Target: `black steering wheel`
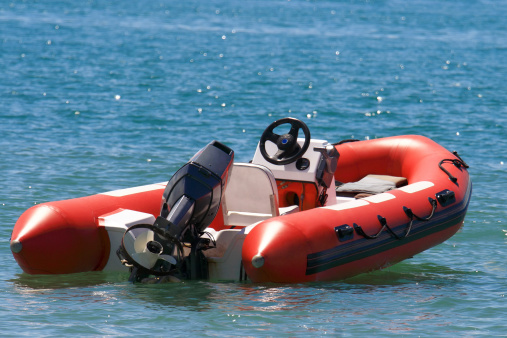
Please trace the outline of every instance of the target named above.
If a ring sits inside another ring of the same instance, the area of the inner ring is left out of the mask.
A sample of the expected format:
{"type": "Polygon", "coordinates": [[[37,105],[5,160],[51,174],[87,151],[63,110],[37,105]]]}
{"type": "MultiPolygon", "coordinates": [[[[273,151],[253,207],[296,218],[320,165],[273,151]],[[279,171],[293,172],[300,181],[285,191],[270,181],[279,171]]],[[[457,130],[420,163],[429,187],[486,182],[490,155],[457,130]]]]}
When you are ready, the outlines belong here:
{"type": "Polygon", "coordinates": [[[266,161],[276,165],[285,165],[293,162],[300,158],[305,153],[309,146],[311,138],[310,137],[310,131],[307,125],[303,122],[294,118],[283,118],[272,123],[266,128],[261,137],[259,144],[259,150],[266,161]],[[274,133],[273,130],[277,127],[285,124],[290,124],[291,128],[287,134],[279,135],[274,133]],[[276,144],[278,151],[273,155],[269,155],[266,151],[265,144],[268,140],[276,144]],[[302,147],[297,143],[298,134],[300,129],[303,130],[305,137],[304,143],[302,147]]]}

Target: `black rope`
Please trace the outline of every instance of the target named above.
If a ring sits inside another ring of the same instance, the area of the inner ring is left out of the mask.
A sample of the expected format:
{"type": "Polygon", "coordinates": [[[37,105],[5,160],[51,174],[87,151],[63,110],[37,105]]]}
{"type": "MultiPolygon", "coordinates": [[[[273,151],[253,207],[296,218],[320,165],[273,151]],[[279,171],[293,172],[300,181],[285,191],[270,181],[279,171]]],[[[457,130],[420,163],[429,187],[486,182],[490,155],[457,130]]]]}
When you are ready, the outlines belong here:
{"type": "Polygon", "coordinates": [[[379,215],[378,216],[379,221],[387,230],[395,239],[400,240],[404,238],[408,235],[408,233],[404,234],[406,235],[402,237],[399,236],[388,226],[387,221],[385,218],[379,215]]]}
{"type": "Polygon", "coordinates": [[[444,162],[445,163],[451,163],[457,167],[458,168],[459,168],[463,167],[468,169],[469,167],[467,163],[463,161],[456,151],[452,153],[458,158],[454,159],[445,159],[441,160],[439,164],[439,168],[447,174],[449,178],[453,183],[457,183],[457,178],[453,176],[450,172],[443,167],[444,162]]]}
{"type": "Polygon", "coordinates": [[[421,217],[418,216],[413,213],[411,209],[404,207],[404,210],[408,217],[412,219],[414,218],[420,221],[428,221],[432,218],[437,207],[437,200],[433,199],[434,198],[429,198],[428,200],[432,206],[432,210],[429,216],[425,218],[421,217]]]}
{"type": "Polygon", "coordinates": [[[361,226],[360,226],[355,223],[353,225],[355,230],[358,235],[362,236],[367,239],[374,239],[378,238],[383,231],[386,230],[397,240],[401,240],[407,237],[410,233],[412,229],[414,219],[425,222],[430,220],[434,216],[437,206],[437,201],[430,197],[428,200],[432,206],[432,210],[429,216],[424,218],[418,216],[413,213],[411,209],[404,207],[403,208],[406,214],[410,219],[410,221],[405,230],[405,233],[401,236],[395,233],[389,226],[386,219],[379,214],[377,217],[381,225],[381,229],[374,235],[369,235],[365,233],[361,226]]]}
{"type": "Polygon", "coordinates": [[[362,228],[358,225],[355,222],[353,225],[356,232],[367,239],[374,239],[378,238],[383,231],[386,230],[394,237],[399,240],[407,236],[402,237],[398,236],[388,225],[386,219],[380,215],[377,216],[377,217],[381,225],[381,230],[380,228],[379,232],[374,235],[370,235],[366,234],[362,228]]]}
{"type": "Polygon", "coordinates": [[[454,165],[454,161],[458,161],[459,160],[447,159],[443,159],[439,164],[439,168],[447,174],[450,180],[454,183],[455,183],[457,182],[457,178],[455,177],[448,171],[444,168],[443,168],[442,164],[448,162],[453,163],[454,165]]]}
{"type": "Polygon", "coordinates": [[[385,226],[382,227],[377,234],[373,235],[369,235],[365,233],[361,226],[357,225],[359,224],[354,223],[353,226],[355,230],[358,235],[362,236],[367,239],[374,239],[378,238],[380,234],[384,231],[385,227],[385,226]]]}
{"type": "Polygon", "coordinates": [[[468,169],[469,167],[469,166],[459,155],[457,151],[453,151],[452,154],[456,156],[464,167],[468,169]]]}

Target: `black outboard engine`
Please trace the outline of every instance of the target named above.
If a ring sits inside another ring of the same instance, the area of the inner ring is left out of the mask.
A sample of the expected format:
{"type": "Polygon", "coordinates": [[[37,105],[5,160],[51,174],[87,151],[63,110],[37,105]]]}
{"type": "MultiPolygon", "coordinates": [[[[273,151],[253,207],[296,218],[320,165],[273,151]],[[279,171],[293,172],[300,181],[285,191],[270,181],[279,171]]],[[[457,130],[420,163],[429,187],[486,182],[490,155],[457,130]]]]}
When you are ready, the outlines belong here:
{"type": "Polygon", "coordinates": [[[169,181],[163,194],[160,215],[153,225],[134,225],[125,232],[118,255],[124,264],[132,266],[131,281],[139,281],[150,275],[161,276],[175,274],[190,279],[207,278],[206,262],[201,251],[209,246],[210,240],[201,238],[204,230],[214,219],[220,206],[222,195],[225,190],[235,153],[228,147],[217,141],[213,141],[191,158],[189,162],[177,171],[169,181]],[[154,234],[136,237],[137,245],[135,253],[130,254],[124,245],[125,235],[129,232],[143,227],[154,234]],[[183,247],[190,245],[190,254],[184,256],[183,247]],[[175,251],[178,259],[174,258],[175,251]]]}
{"type": "Polygon", "coordinates": [[[176,172],[168,183],[162,197],[162,204],[160,216],[155,224],[165,228],[171,236],[175,237],[179,240],[189,240],[201,232],[212,222],[215,217],[220,205],[222,194],[225,189],[230,169],[233,162],[234,154],[231,149],[217,141],[213,141],[200,151],[185,165],[176,172]]]}

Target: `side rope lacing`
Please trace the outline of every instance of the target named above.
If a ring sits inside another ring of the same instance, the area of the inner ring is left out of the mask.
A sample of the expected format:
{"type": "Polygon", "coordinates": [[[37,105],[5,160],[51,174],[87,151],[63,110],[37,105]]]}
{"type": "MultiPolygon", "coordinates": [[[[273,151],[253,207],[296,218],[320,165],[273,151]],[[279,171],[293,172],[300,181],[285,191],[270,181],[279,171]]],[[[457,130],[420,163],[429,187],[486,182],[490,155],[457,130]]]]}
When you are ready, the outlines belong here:
{"type": "Polygon", "coordinates": [[[366,234],[362,228],[362,227],[355,223],[353,223],[354,230],[355,230],[358,235],[362,236],[367,239],[375,239],[384,231],[385,227],[385,226],[382,227],[377,234],[373,235],[370,235],[366,234]]]}
{"type": "Polygon", "coordinates": [[[397,235],[388,225],[386,219],[380,215],[377,215],[378,219],[381,225],[381,229],[374,235],[370,235],[366,234],[362,228],[362,227],[355,223],[353,225],[356,232],[357,233],[367,239],[374,239],[378,238],[383,231],[387,229],[387,231],[393,235],[396,239],[403,239],[397,235]]]}
{"type": "Polygon", "coordinates": [[[425,218],[417,216],[413,213],[411,209],[405,207],[403,208],[406,214],[410,219],[410,221],[405,230],[405,233],[401,236],[395,233],[389,226],[386,219],[380,215],[377,216],[379,221],[381,225],[381,229],[374,235],[369,235],[365,233],[361,226],[354,223],[353,226],[357,234],[367,239],[374,239],[378,238],[383,231],[386,230],[397,240],[401,240],[407,237],[410,233],[412,229],[414,219],[425,222],[429,221],[434,215],[437,207],[437,201],[431,197],[428,199],[432,206],[432,210],[429,216],[425,218]]]}
{"type": "Polygon", "coordinates": [[[410,232],[411,231],[414,219],[416,219],[423,222],[427,222],[428,221],[433,217],[437,207],[437,200],[434,199],[430,197],[429,200],[432,206],[432,210],[429,216],[425,218],[420,217],[414,214],[410,208],[406,208],[406,207],[403,208],[406,214],[410,219],[410,223],[407,227],[405,234],[403,238],[407,237],[410,232]]]}
{"type": "Polygon", "coordinates": [[[453,183],[457,183],[457,178],[455,177],[441,165],[444,163],[450,163],[454,164],[457,168],[459,168],[463,167],[468,169],[469,167],[467,163],[461,159],[462,158],[458,155],[457,151],[453,151],[453,154],[458,158],[454,159],[443,159],[439,164],[439,168],[447,174],[449,178],[453,183]]]}

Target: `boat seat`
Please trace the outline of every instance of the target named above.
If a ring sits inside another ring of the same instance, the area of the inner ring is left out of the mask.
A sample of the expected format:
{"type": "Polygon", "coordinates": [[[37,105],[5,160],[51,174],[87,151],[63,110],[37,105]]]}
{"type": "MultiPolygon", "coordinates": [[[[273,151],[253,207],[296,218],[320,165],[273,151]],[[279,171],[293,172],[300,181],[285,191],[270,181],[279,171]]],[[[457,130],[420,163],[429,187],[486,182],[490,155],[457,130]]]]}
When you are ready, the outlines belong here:
{"type": "Polygon", "coordinates": [[[278,192],[274,176],[269,169],[261,165],[249,163],[234,163],[231,174],[222,202],[222,207],[225,225],[245,226],[273,217],[299,211],[297,206],[279,209],[278,200],[278,192]]]}
{"type": "Polygon", "coordinates": [[[408,183],[406,178],[386,175],[368,175],[356,182],[345,183],[336,187],[337,196],[342,197],[353,197],[357,199],[381,193],[406,185],[408,183]]]}

